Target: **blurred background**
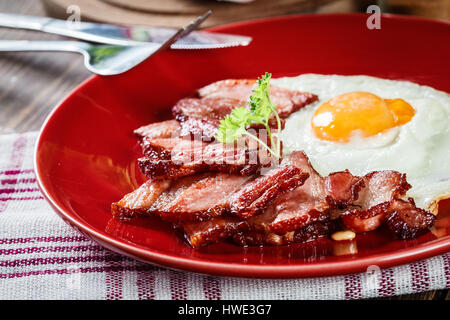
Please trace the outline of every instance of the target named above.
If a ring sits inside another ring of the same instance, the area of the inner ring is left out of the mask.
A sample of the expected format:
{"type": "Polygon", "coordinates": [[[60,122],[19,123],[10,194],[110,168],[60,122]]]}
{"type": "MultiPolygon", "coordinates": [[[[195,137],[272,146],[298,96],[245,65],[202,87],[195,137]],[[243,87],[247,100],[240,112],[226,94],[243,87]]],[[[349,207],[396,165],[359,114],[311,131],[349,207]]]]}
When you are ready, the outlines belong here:
{"type": "MultiPolygon", "coordinates": [[[[47,15],[68,20],[73,14],[79,13],[81,20],[112,23],[152,25],[158,26],[179,27],[210,8],[215,12],[205,21],[204,27],[251,19],[291,14],[307,13],[366,12],[368,6],[376,4],[385,12],[413,15],[446,21],[450,21],[450,0],[276,0],[235,0],[231,1],[201,0],[0,0],[0,12],[4,12],[43,16],[47,15]]],[[[82,58],[76,54],[47,52],[49,53],[0,53],[0,134],[38,130],[53,107],[74,88],[92,74],[83,67],[82,58]]],[[[38,32],[0,28],[0,39],[23,40],[63,40],[63,37],[38,32]]]]}
{"type": "Polygon", "coordinates": [[[208,9],[212,9],[214,13],[205,23],[203,27],[211,26],[244,20],[289,14],[308,13],[355,12],[365,12],[367,7],[372,4],[378,4],[383,12],[389,12],[415,15],[445,20],[450,20],[450,0],[380,0],[376,1],[358,0],[223,0],[219,1],[215,0],[42,0],[43,6],[48,14],[57,17],[67,17],[66,9],[71,5],[77,5],[81,8],[82,19],[114,23],[123,23],[165,26],[171,27],[180,26],[191,20],[208,9]]]}

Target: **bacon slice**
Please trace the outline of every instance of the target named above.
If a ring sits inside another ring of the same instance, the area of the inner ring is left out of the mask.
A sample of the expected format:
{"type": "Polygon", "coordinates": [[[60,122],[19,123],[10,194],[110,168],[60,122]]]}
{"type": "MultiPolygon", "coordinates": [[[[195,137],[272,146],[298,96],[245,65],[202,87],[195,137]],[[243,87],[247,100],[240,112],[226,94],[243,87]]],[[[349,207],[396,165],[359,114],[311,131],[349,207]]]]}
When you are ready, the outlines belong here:
{"type": "Polygon", "coordinates": [[[178,121],[174,120],[165,121],[154,123],[141,127],[135,130],[134,133],[139,139],[147,138],[148,139],[157,139],[177,137],[180,132],[180,125],[178,121]]]}
{"type": "Polygon", "coordinates": [[[145,141],[142,145],[146,157],[138,159],[138,164],[142,172],[151,179],[173,179],[192,174],[209,171],[210,172],[221,172],[233,174],[252,175],[259,171],[262,166],[267,166],[271,164],[272,159],[267,153],[258,149],[258,145],[248,143],[246,139],[239,140],[235,145],[227,145],[220,143],[214,143],[208,144],[201,141],[191,141],[186,139],[177,138],[173,139],[166,139],[145,141]]]}
{"type": "MultiPolygon", "coordinates": [[[[227,115],[231,113],[234,108],[248,106],[248,100],[256,83],[256,80],[232,80],[219,81],[203,88],[198,91],[199,98],[187,98],[179,100],[172,109],[172,113],[176,119],[180,121],[182,126],[181,135],[195,135],[200,136],[206,141],[213,141],[221,120],[227,115]]],[[[281,125],[284,126],[284,119],[304,106],[317,100],[317,96],[312,94],[271,86],[271,100],[276,106],[278,114],[282,121],[281,125]]],[[[276,120],[273,116],[269,121],[269,125],[275,129],[277,126],[276,120]]]]}
{"type": "Polygon", "coordinates": [[[220,124],[220,120],[204,119],[200,119],[189,117],[184,121],[179,123],[181,127],[180,132],[180,136],[185,137],[191,137],[200,140],[209,142],[214,141],[220,124]]]}
{"type": "Polygon", "coordinates": [[[295,188],[304,183],[304,181],[308,178],[308,174],[293,166],[286,166],[267,176],[262,176],[246,186],[233,196],[230,206],[231,213],[238,216],[242,219],[247,219],[252,216],[262,213],[272,201],[281,194],[295,188]]]}
{"type": "Polygon", "coordinates": [[[385,221],[387,214],[387,209],[389,208],[390,202],[388,201],[371,207],[367,209],[363,210],[349,210],[342,214],[342,219],[345,225],[352,230],[358,233],[366,232],[374,230],[378,228],[385,221]]]}
{"type": "MultiPolygon", "coordinates": [[[[359,192],[364,185],[363,179],[353,176],[350,172],[346,171],[333,173],[323,179],[314,169],[309,161],[308,157],[302,152],[298,152],[296,159],[296,166],[309,174],[309,177],[304,184],[294,190],[279,197],[274,203],[273,207],[264,214],[271,223],[262,222],[269,230],[277,234],[281,235],[287,232],[298,230],[312,224],[329,219],[332,209],[346,206],[355,201],[358,197],[359,192]],[[272,215],[273,221],[270,220],[272,215]]],[[[256,222],[256,224],[261,224],[261,220],[256,222]]]]}
{"type": "Polygon", "coordinates": [[[112,204],[112,210],[113,216],[120,218],[132,218],[141,215],[149,215],[155,213],[155,208],[160,208],[169,203],[181,192],[196,182],[205,177],[205,175],[197,175],[183,178],[176,181],[166,180],[154,180],[150,179],[143,184],[139,188],[123,197],[120,201],[112,204]]]}
{"type": "Polygon", "coordinates": [[[303,153],[295,152],[285,158],[279,166],[273,169],[249,183],[231,197],[230,202],[230,211],[233,215],[237,215],[242,219],[247,219],[255,215],[260,214],[279,196],[284,193],[292,190],[303,184],[310,175],[302,170],[302,159],[303,153]],[[299,163],[296,162],[299,158],[299,163]]]}
{"type": "Polygon", "coordinates": [[[175,119],[181,122],[186,121],[187,118],[215,120],[220,121],[227,115],[231,113],[234,108],[244,106],[246,105],[246,100],[222,98],[207,98],[203,99],[195,98],[184,98],[177,102],[172,109],[172,113],[175,119]]]}
{"type": "MultiPolygon", "coordinates": [[[[297,152],[295,155],[295,168],[301,168],[301,172],[308,172],[310,175],[303,185],[293,190],[280,195],[262,214],[254,215],[247,220],[245,226],[245,231],[253,233],[259,233],[283,235],[290,231],[294,231],[316,221],[319,221],[328,218],[327,212],[328,208],[324,195],[322,193],[322,201],[316,206],[316,199],[310,199],[311,194],[305,194],[306,190],[311,191],[311,178],[312,168],[303,152],[297,152]],[[310,187],[305,188],[306,184],[310,187]]],[[[273,240],[278,237],[272,236],[273,240]]],[[[321,176],[317,175],[316,179],[321,176]]],[[[257,196],[256,200],[258,204],[257,196]]],[[[241,224],[241,230],[243,225],[241,224]]]]}
{"type": "Polygon", "coordinates": [[[231,113],[234,108],[245,106],[247,102],[234,99],[217,99],[213,98],[209,99],[190,98],[186,98],[178,101],[172,109],[173,116],[179,121],[181,126],[180,135],[185,136],[200,138],[205,141],[214,141],[221,120],[225,118],[225,116],[231,113]]]}
{"type": "MultiPolygon", "coordinates": [[[[247,102],[252,93],[252,91],[256,83],[256,80],[244,79],[229,79],[215,82],[198,90],[198,94],[200,98],[209,98],[233,99],[247,102]]],[[[271,101],[276,105],[278,114],[281,118],[285,118],[294,112],[318,99],[316,95],[308,93],[285,89],[272,85],[270,93],[271,101]]]]}
{"type": "Polygon", "coordinates": [[[253,230],[282,235],[305,227],[311,224],[319,221],[323,221],[329,218],[330,213],[338,204],[342,205],[350,203],[356,199],[358,192],[364,184],[361,178],[352,176],[348,171],[335,173],[325,178],[321,177],[312,167],[307,156],[302,152],[295,152],[290,155],[290,162],[303,172],[308,173],[309,177],[304,183],[293,190],[285,193],[278,197],[268,209],[262,214],[248,219],[249,228],[253,230]]]}
{"type": "MultiPolygon", "coordinates": [[[[182,137],[189,137],[194,139],[203,141],[210,142],[214,141],[217,134],[217,131],[220,125],[220,120],[204,119],[200,119],[189,117],[184,121],[179,123],[181,128],[179,134],[182,137]]],[[[255,129],[254,134],[258,135],[260,130],[266,131],[266,129],[263,125],[259,124],[253,124],[247,129],[255,129]]],[[[269,126],[273,132],[277,127],[276,119],[274,118],[269,119],[269,126]]],[[[282,119],[280,119],[280,123],[281,129],[284,129],[285,121],[282,119]]]]}
{"type": "MultiPolygon", "coordinates": [[[[323,178],[313,169],[305,153],[299,152],[295,156],[297,168],[301,168],[303,172],[309,173],[309,177],[303,185],[278,197],[274,202],[263,214],[253,216],[247,220],[248,227],[251,233],[259,233],[283,235],[329,219],[331,212],[350,205],[354,208],[360,208],[352,205],[356,200],[357,205],[378,205],[386,199],[403,194],[408,188],[404,175],[392,171],[371,173],[362,178],[353,176],[347,171],[339,172],[331,174],[327,177],[323,178]],[[377,194],[377,190],[382,190],[384,196],[377,194]],[[359,193],[361,198],[357,200],[359,193]]],[[[253,184],[257,185],[257,180],[253,180],[253,184]]],[[[271,239],[279,238],[271,235],[271,239]]]]}
{"type": "Polygon", "coordinates": [[[390,171],[377,171],[369,173],[363,177],[365,187],[360,190],[358,199],[342,214],[342,219],[345,225],[356,232],[367,232],[378,228],[385,220],[387,216],[387,209],[391,200],[402,197],[411,186],[406,182],[406,175],[395,171],[390,171]]]}
{"type": "Polygon", "coordinates": [[[251,246],[274,245],[279,246],[282,245],[286,245],[291,243],[292,236],[294,232],[290,232],[284,235],[279,235],[272,233],[251,231],[249,232],[239,232],[232,235],[231,240],[235,243],[241,246],[251,246]]]}
{"type": "Polygon", "coordinates": [[[171,160],[173,156],[175,161],[183,162],[184,161],[188,162],[195,159],[197,153],[201,155],[204,149],[208,144],[204,142],[197,140],[185,139],[180,137],[160,139],[149,139],[146,137],[141,140],[141,146],[144,156],[152,159],[161,160],[171,160]]]}
{"type": "Polygon", "coordinates": [[[436,218],[434,215],[422,209],[416,207],[414,201],[410,198],[408,201],[397,199],[390,201],[387,209],[386,209],[388,217],[386,223],[390,231],[398,237],[402,239],[413,239],[427,232],[434,225],[436,218]]]}
{"type": "Polygon", "coordinates": [[[246,222],[235,218],[227,217],[218,217],[207,221],[199,222],[183,222],[176,225],[183,231],[186,239],[192,247],[197,248],[221,241],[228,238],[242,230],[247,230],[247,226],[246,222]]]}
{"type": "Polygon", "coordinates": [[[354,202],[358,199],[360,190],[365,186],[364,179],[360,177],[354,176],[347,170],[343,171],[332,173],[327,176],[324,181],[327,198],[328,203],[334,207],[339,208],[346,208],[350,204],[354,202]]]}
{"type": "Polygon", "coordinates": [[[228,217],[218,217],[211,220],[200,222],[185,222],[177,225],[184,233],[186,238],[192,247],[197,248],[228,239],[241,246],[274,245],[287,245],[293,243],[298,243],[311,241],[321,237],[328,236],[334,232],[337,227],[337,223],[328,219],[309,224],[303,228],[280,235],[275,233],[258,231],[251,230],[247,222],[236,218],[228,217]]]}
{"type": "MultiPolygon", "coordinates": [[[[152,203],[148,202],[145,208],[139,208],[136,213],[152,214],[156,213],[167,220],[176,222],[180,220],[204,220],[229,212],[231,207],[235,208],[240,205],[241,209],[251,209],[252,213],[261,212],[279,195],[292,189],[301,184],[307,179],[308,175],[295,166],[295,153],[284,159],[280,167],[270,170],[267,174],[252,181],[252,177],[226,174],[199,174],[175,180],[168,184],[167,180],[163,180],[165,188],[157,197],[152,197],[152,203]]],[[[153,189],[155,184],[162,184],[157,180],[151,180],[120,201],[121,207],[128,209],[128,212],[132,211],[133,205],[127,205],[127,199],[135,199],[138,195],[150,193],[147,189],[153,189]]],[[[128,217],[133,215],[129,212],[128,217]]]]}
{"type": "Polygon", "coordinates": [[[247,232],[239,232],[233,235],[231,239],[235,243],[242,246],[271,245],[287,245],[293,243],[301,243],[311,241],[321,237],[329,236],[337,229],[337,222],[329,220],[315,222],[295,231],[288,232],[282,235],[271,233],[257,232],[253,231],[247,232]]]}
{"type": "Polygon", "coordinates": [[[324,220],[315,222],[295,231],[292,242],[298,243],[311,241],[321,237],[329,236],[333,233],[338,229],[338,222],[335,220],[326,219],[324,220]]]}
{"type": "Polygon", "coordinates": [[[207,220],[221,215],[228,210],[228,200],[231,195],[250,179],[249,177],[236,175],[231,175],[218,173],[213,175],[205,174],[200,174],[186,177],[176,180],[150,180],[145,183],[139,188],[127,195],[120,201],[112,204],[112,212],[115,217],[122,218],[129,218],[141,215],[159,215],[164,219],[172,222],[189,221],[196,221],[207,220]]]}
{"type": "Polygon", "coordinates": [[[219,173],[204,177],[194,182],[188,186],[178,186],[176,182],[174,186],[167,194],[163,193],[156,201],[150,210],[160,215],[163,219],[174,222],[207,220],[221,215],[228,210],[228,198],[245,183],[250,178],[245,176],[223,174],[219,173]],[[175,194],[174,198],[171,194],[175,194]]]}
{"type": "Polygon", "coordinates": [[[411,186],[406,179],[406,174],[403,174],[396,171],[385,170],[383,171],[376,171],[369,173],[363,177],[364,182],[366,187],[362,189],[359,195],[358,200],[354,202],[354,205],[364,208],[369,208],[387,201],[404,196],[411,186]]]}
{"type": "MultiPolygon", "coordinates": [[[[157,214],[166,220],[172,221],[185,232],[185,236],[194,248],[230,238],[236,243],[244,245],[258,245],[262,244],[281,245],[312,240],[318,237],[328,235],[335,231],[340,219],[330,220],[330,213],[337,211],[343,212],[342,221],[349,227],[357,232],[364,232],[378,227],[385,221],[391,231],[401,238],[413,238],[423,233],[434,223],[435,217],[426,211],[416,208],[412,200],[408,202],[395,198],[403,195],[409,188],[404,175],[394,171],[373,172],[361,178],[351,176],[348,171],[334,173],[324,179],[314,171],[307,158],[302,152],[291,154],[290,165],[285,165],[289,158],[278,168],[272,169],[269,176],[282,178],[293,168],[311,174],[304,184],[282,194],[261,214],[252,216],[246,220],[239,217],[226,216],[234,201],[243,195],[249,208],[258,212],[260,204],[267,205],[264,192],[250,191],[249,186],[258,186],[264,190],[270,190],[270,183],[260,177],[254,180],[241,176],[232,176],[225,174],[217,174],[212,177],[207,174],[190,176],[171,182],[169,188],[166,181],[152,181],[145,184],[146,188],[151,187],[157,190],[145,191],[144,187],[139,188],[134,195],[128,195],[113,207],[113,215],[129,217],[135,214],[157,214]],[[349,206],[345,210],[336,206],[337,204],[349,206]],[[159,189],[153,187],[152,183],[158,183],[159,189]],[[357,192],[361,197],[355,200],[357,192]]],[[[273,183],[282,185],[281,179],[275,179],[273,183]]]]}
{"type": "MultiPolygon", "coordinates": [[[[206,98],[202,99],[194,98],[186,98],[178,101],[172,109],[172,114],[180,123],[181,128],[180,132],[180,136],[187,136],[200,138],[204,141],[214,141],[221,121],[237,107],[243,107],[247,106],[247,101],[242,101],[234,99],[220,98],[206,98]]],[[[277,127],[277,122],[275,117],[271,117],[269,120],[269,125],[272,129],[277,127]]],[[[280,119],[281,128],[284,128],[285,123],[283,119],[280,119]]],[[[254,128],[264,128],[263,126],[253,125],[254,128]]]]}
{"type": "Polygon", "coordinates": [[[131,218],[140,215],[146,214],[147,210],[149,210],[158,197],[165,191],[170,187],[170,181],[159,181],[149,180],[132,192],[124,196],[120,201],[112,203],[111,207],[112,215],[119,218],[131,218]]]}
{"type": "Polygon", "coordinates": [[[375,230],[385,222],[390,231],[401,239],[413,239],[427,231],[434,224],[436,217],[432,214],[422,209],[416,207],[412,198],[407,201],[400,199],[393,199],[363,210],[354,210],[347,213],[342,216],[344,224],[356,232],[365,232],[375,230]]]}
{"type": "Polygon", "coordinates": [[[281,235],[276,233],[258,230],[253,230],[247,221],[231,217],[222,216],[207,221],[199,222],[184,222],[176,225],[184,232],[186,238],[192,247],[197,248],[228,239],[242,246],[271,245],[287,245],[293,243],[298,243],[311,241],[321,237],[328,236],[336,230],[337,226],[337,222],[326,218],[312,223],[304,227],[294,231],[287,232],[281,235]]]}
{"type": "Polygon", "coordinates": [[[330,206],[327,201],[323,179],[312,167],[306,155],[302,152],[296,152],[295,163],[296,167],[309,174],[309,177],[304,184],[291,191],[284,194],[277,198],[273,204],[261,215],[251,218],[249,222],[254,230],[266,230],[281,235],[287,232],[299,229],[309,224],[327,217],[330,206]]]}
{"type": "Polygon", "coordinates": [[[224,97],[237,99],[246,101],[251,94],[252,94],[252,90],[255,86],[257,81],[256,79],[229,79],[225,80],[220,80],[212,83],[197,90],[198,96],[203,98],[204,97],[218,97],[222,98],[224,97]]]}

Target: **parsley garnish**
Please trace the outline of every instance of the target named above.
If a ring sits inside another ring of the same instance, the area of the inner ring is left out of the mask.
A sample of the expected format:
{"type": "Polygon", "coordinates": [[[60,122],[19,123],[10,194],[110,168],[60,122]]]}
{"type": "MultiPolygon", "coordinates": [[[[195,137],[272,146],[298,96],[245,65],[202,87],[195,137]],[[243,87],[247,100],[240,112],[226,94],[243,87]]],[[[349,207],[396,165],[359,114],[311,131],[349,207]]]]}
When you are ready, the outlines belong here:
{"type": "Polygon", "coordinates": [[[253,93],[249,99],[250,108],[242,107],[237,107],[221,121],[216,138],[219,142],[226,143],[230,143],[235,141],[242,136],[245,135],[255,140],[269,151],[275,157],[280,158],[280,141],[277,136],[275,144],[274,135],[269,126],[269,118],[274,115],[277,122],[277,134],[279,134],[281,127],[280,120],[275,107],[270,99],[270,83],[271,73],[266,73],[261,78],[257,80],[257,87],[253,88],[253,93]],[[270,142],[271,148],[256,136],[247,131],[247,127],[253,124],[260,124],[264,126],[267,131],[270,142]]]}

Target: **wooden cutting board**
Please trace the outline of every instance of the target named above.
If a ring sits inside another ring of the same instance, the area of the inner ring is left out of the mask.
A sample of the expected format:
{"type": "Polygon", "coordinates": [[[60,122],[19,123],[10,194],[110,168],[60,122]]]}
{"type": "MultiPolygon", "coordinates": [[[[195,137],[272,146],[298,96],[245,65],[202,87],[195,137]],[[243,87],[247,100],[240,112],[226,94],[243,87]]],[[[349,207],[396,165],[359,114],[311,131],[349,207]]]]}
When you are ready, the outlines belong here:
{"type": "Polygon", "coordinates": [[[213,9],[213,13],[201,26],[207,27],[245,20],[274,16],[298,13],[317,12],[345,12],[352,11],[354,0],[258,0],[245,4],[211,0],[42,0],[47,13],[51,16],[58,18],[66,19],[69,15],[66,11],[69,6],[76,5],[81,8],[81,20],[110,23],[178,27],[184,25],[209,9],[213,9]]]}

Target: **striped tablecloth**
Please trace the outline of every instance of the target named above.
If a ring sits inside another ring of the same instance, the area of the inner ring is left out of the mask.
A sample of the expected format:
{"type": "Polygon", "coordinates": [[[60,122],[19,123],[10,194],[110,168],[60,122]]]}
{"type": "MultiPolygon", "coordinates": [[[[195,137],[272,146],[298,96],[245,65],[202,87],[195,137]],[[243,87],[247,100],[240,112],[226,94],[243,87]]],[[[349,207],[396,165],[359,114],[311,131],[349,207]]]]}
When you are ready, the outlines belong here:
{"type": "Polygon", "coordinates": [[[278,280],[263,280],[217,277],[170,270],[142,263],[107,250],[74,231],[55,214],[40,194],[33,171],[32,156],[37,133],[0,136],[0,299],[7,299],[352,299],[387,296],[439,289],[450,288],[450,253],[419,262],[383,270],[371,270],[365,273],[332,277],[278,280]]]}

